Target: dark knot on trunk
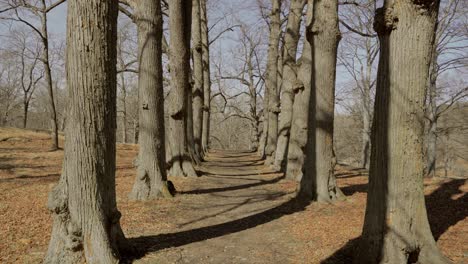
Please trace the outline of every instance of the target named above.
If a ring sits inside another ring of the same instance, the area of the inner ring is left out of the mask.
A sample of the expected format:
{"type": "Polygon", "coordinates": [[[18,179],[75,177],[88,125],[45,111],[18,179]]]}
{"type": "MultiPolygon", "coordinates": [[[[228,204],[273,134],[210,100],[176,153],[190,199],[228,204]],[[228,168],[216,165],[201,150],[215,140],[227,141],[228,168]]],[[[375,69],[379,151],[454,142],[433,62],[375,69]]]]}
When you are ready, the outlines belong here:
{"type": "Polygon", "coordinates": [[[381,7],[383,8],[378,8],[376,11],[374,22],[374,30],[380,35],[382,35],[391,34],[389,33],[397,28],[398,21],[398,18],[394,11],[394,9],[390,7],[388,8],[381,7]]]}

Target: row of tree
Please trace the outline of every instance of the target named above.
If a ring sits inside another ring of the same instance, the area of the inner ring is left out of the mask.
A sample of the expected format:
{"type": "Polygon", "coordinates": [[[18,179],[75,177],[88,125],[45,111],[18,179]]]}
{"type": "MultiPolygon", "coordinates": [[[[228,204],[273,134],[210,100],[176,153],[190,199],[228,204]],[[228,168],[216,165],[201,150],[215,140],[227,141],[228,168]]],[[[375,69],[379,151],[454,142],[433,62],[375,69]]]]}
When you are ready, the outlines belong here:
{"type": "MultiPolygon", "coordinates": [[[[54,214],[54,226],[45,263],[78,262],[84,258],[91,263],[115,263],[120,254],[130,248],[119,225],[120,214],[117,209],[115,195],[115,156],[118,72],[133,71],[138,74],[138,140],[140,144],[135,184],[129,197],[139,200],[173,196],[166,176],[196,176],[195,165],[201,161],[209,146],[211,102],[218,95],[226,100],[220,85],[217,93],[211,93],[209,45],[206,0],[175,0],[168,2],[156,0],[128,1],[68,0],[66,65],[69,106],[66,129],[66,143],[63,173],[58,184],[51,193],[48,206],[54,214]],[[120,61],[117,46],[117,15],[119,10],[136,24],[138,34],[137,69],[127,69],[128,64],[120,61]],[[163,52],[169,57],[170,90],[164,106],[163,52]],[[169,44],[163,34],[163,18],[166,14],[169,18],[170,37],[169,44]]],[[[358,263],[441,263],[446,261],[437,250],[428,225],[422,189],[425,98],[430,65],[434,63],[434,45],[439,0],[424,1],[404,0],[397,4],[386,0],[383,7],[375,11],[374,29],[379,39],[379,49],[374,42],[368,45],[370,57],[367,66],[372,67],[377,55],[379,60],[372,134],[364,140],[363,156],[370,157],[370,186],[361,249],[357,255],[358,263]]],[[[298,198],[310,201],[331,201],[343,198],[333,174],[336,161],[333,148],[337,51],[341,35],[337,0],[291,0],[289,8],[281,8],[285,1],[271,0],[267,61],[265,73],[261,72],[255,47],[259,45],[258,40],[241,27],[247,70],[243,77],[218,75],[218,80],[235,78],[249,88],[249,117],[252,127],[253,148],[271,165],[285,172],[287,178],[300,181],[298,198]],[[299,61],[298,52],[304,6],[306,10],[303,31],[304,37],[299,61]],[[259,114],[257,97],[264,81],[263,110],[259,114]],[[281,18],[281,11],[289,10],[286,20],[281,18]]],[[[10,19],[28,24],[21,16],[18,8],[27,8],[46,18],[46,13],[64,1],[36,6],[24,1],[14,1],[2,12],[12,12],[10,19]]],[[[370,90],[374,84],[368,75],[364,83],[363,108],[370,109],[371,100],[370,90]]],[[[41,37],[43,50],[47,49],[46,29],[36,31],[41,37]]],[[[343,22],[348,30],[375,38],[375,33],[362,32],[343,22]]],[[[366,125],[370,128],[371,116],[367,110],[366,125]]],[[[53,92],[50,88],[50,106],[54,105],[53,92]]],[[[42,53],[41,62],[45,64],[47,51],[42,53]]],[[[36,80],[30,77],[31,88],[36,80]]],[[[120,85],[125,85],[125,79],[120,79],[120,85]]]]}

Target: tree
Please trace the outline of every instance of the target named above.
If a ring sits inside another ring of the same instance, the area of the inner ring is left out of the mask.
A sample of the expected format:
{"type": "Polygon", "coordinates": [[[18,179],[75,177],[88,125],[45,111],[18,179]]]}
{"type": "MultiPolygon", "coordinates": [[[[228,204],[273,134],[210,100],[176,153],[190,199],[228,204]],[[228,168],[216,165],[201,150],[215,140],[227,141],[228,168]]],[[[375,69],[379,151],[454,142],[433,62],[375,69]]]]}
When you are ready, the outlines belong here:
{"type": "Polygon", "coordinates": [[[52,141],[51,150],[56,150],[59,148],[58,135],[58,127],[56,107],[54,97],[53,88],[53,84],[50,61],[49,58],[49,37],[47,21],[47,14],[66,0],[58,0],[47,5],[46,0],[42,0],[32,3],[19,0],[12,0],[11,2],[7,0],[9,7],[0,11],[0,13],[6,12],[12,10],[14,14],[8,20],[20,22],[29,27],[36,33],[37,33],[42,43],[42,51],[40,60],[44,65],[45,78],[49,95],[49,110],[51,115],[52,137],[52,141]],[[37,26],[23,18],[20,13],[19,8],[23,8],[27,10],[40,20],[39,25],[37,26]]]}
{"type": "Polygon", "coordinates": [[[283,61],[281,97],[281,113],[279,117],[279,129],[277,146],[276,148],[275,167],[284,170],[287,153],[293,111],[294,91],[293,93],[294,87],[298,85],[297,79],[297,72],[296,57],[302,13],[306,2],[305,0],[292,0],[290,4],[290,9],[288,17],[288,20],[285,32],[283,54],[283,61]]]}
{"type": "Polygon", "coordinates": [[[281,34],[281,19],[280,14],[281,4],[281,0],[271,0],[272,6],[270,17],[270,31],[268,49],[267,67],[265,79],[268,99],[267,116],[268,114],[268,131],[266,135],[266,149],[265,147],[266,164],[272,164],[275,158],[274,153],[276,149],[278,133],[278,116],[280,109],[279,110],[278,81],[278,75],[277,77],[278,69],[279,45],[281,34]]]}
{"type": "Polygon", "coordinates": [[[343,10],[340,21],[343,26],[348,30],[349,34],[344,35],[344,43],[340,45],[341,49],[339,60],[352,78],[354,82],[353,88],[358,95],[358,101],[357,105],[362,124],[361,134],[362,134],[360,166],[367,169],[369,168],[370,154],[370,139],[372,119],[372,104],[374,97],[373,89],[375,86],[375,64],[379,49],[376,35],[372,27],[373,23],[374,5],[374,1],[369,1],[357,6],[350,5],[343,10]]]}
{"type": "Polygon", "coordinates": [[[303,175],[303,169],[306,152],[306,148],[308,140],[308,128],[309,108],[311,89],[313,60],[311,42],[311,34],[307,32],[312,28],[313,2],[315,0],[307,0],[307,7],[305,27],[306,32],[303,44],[302,54],[300,59],[297,64],[298,69],[297,78],[297,85],[294,86],[293,90],[295,98],[294,100],[291,127],[291,132],[289,142],[287,159],[285,176],[287,179],[300,180],[303,175]]]}
{"type": "Polygon", "coordinates": [[[194,147],[195,156],[200,157],[203,152],[202,145],[202,140],[203,118],[204,113],[203,109],[204,105],[204,90],[203,51],[203,46],[201,30],[201,0],[193,0],[192,5],[192,42],[193,46],[192,50],[193,66],[193,75],[194,84],[192,88],[193,100],[193,125],[194,147]]]}
{"type": "Polygon", "coordinates": [[[468,40],[468,33],[465,26],[458,20],[468,11],[468,6],[459,0],[452,0],[441,6],[441,11],[438,20],[438,25],[433,48],[430,71],[428,78],[427,90],[426,109],[425,115],[427,123],[425,134],[427,143],[425,154],[427,158],[426,169],[425,174],[433,177],[436,175],[436,167],[438,127],[438,121],[440,117],[453,107],[456,102],[468,96],[468,88],[466,84],[457,87],[453,86],[446,90],[440,83],[439,77],[448,71],[466,67],[467,60],[468,56],[465,47],[464,42],[468,40]]]}
{"type": "Polygon", "coordinates": [[[29,109],[31,105],[31,101],[36,90],[44,76],[44,71],[38,64],[41,57],[41,49],[39,45],[35,45],[33,44],[30,36],[31,32],[22,30],[16,30],[11,32],[12,34],[12,47],[9,49],[13,56],[17,58],[18,69],[19,73],[19,85],[22,91],[23,119],[23,128],[27,128],[29,109]]]}
{"type": "Polygon", "coordinates": [[[202,148],[203,152],[207,152],[209,147],[210,127],[211,105],[211,87],[210,68],[209,39],[207,11],[207,0],[200,0],[201,10],[201,29],[202,53],[203,85],[203,95],[204,99],[203,112],[202,137],[202,148]]]}
{"type": "Polygon", "coordinates": [[[139,134],[139,143],[138,166],[136,178],[130,197],[131,199],[140,200],[146,200],[161,197],[170,197],[172,196],[167,187],[165,140],[164,115],[164,100],[163,85],[162,62],[162,21],[161,4],[159,0],[143,0],[134,5],[135,15],[135,21],[138,31],[138,51],[139,72],[138,76],[139,106],[139,126],[141,130],[139,134]]]}
{"type": "Polygon", "coordinates": [[[125,239],[119,223],[120,214],[116,206],[115,177],[116,155],[115,137],[116,123],[116,51],[118,1],[80,0],[69,0],[67,19],[67,82],[69,91],[70,107],[66,135],[63,170],[60,180],[49,196],[48,207],[53,214],[53,227],[48,251],[43,263],[118,263],[119,253],[124,249],[125,239]]]}
{"type": "Polygon", "coordinates": [[[307,199],[311,199],[317,201],[330,201],[340,198],[344,196],[336,184],[336,180],[334,174],[335,159],[333,149],[333,131],[335,96],[335,85],[337,52],[338,44],[341,37],[338,25],[338,0],[319,1],[315,0],[314,4],[311,28],[307,31],[308,37],[311,42],[313,62],[310,100],[309,105],[308,128],[308,139],[306,149],[306,155],[303,167],[304,172],[300,184],[299,195],[307,199]]]}
{"type": "Polygon", "coordinates": [[[19,70],[17,66],[15,55],[10,52],[6,51],[2,51],[0,54],[1,59],[0,68],[0,115],[0,126],[4,126],[10,123],[11,120],[14,119],[14,114],[19,107],[20,109],[21,103],[19,99],[21,91],[20,85],[21,81],[18,75],[19,70]]]}
{"type": "Polygon", "coordinates": [[[380,39],[380,54],[377,77],[377,87],[372,134],[372,144],[368,194],[365,218],[359,249],[356,253],[356,263],[449,263],[438,250],[428,222],[423,190],[423,158],[424,100],[432,49],[434,42],[439,4],[439,0],[421,1],[403,0],[397,4],[390,0],[385,0],[383,7],[376,10],[374,27],[380,39]]]}
{"type": "Polygon", "coordinates": [[[170,167],[169,171],[169,175],[176,176],[197,176],[190,156],[188,152],[187,133],[187,94],[191,89],[189,81],[190,71],[190,45],[191,13],[191,1],[177,0],[170,2],[169,9],[170,14],[169,17],[170,21],[169,23],[171,35],[170,44],[170,63],[171,89],[168,97],[169,103],[169,120],[168,124],[169,128],[168,138],[170,149],[170,158],[168,162],[170,167]]]}

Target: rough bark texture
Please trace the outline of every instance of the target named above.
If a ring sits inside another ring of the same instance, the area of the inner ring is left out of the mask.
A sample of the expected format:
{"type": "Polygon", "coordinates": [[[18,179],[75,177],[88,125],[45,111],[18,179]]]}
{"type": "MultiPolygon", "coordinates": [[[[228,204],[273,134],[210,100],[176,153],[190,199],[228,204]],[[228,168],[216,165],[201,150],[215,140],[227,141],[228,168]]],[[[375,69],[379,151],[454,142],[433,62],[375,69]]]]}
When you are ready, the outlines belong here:
{"type": "Polygon", "coordinates": [[[193,123],[194,147],[195,155],[201,158],[202,148],[202,139],[203,119],[204,93],[203,58],[203,47],[201,31],[201,9],[200,0],[192,0],[192,46],[193,68],[193,73],[194,85],[192,90],[193,98],[193,123]]]}
{"type": "Polygon", "coordinates": [[[189,78],[190,74],[190,47],[191,13],[191,1],[175,0],[170,2],[169,8],[170,12],[169,18],[170,18],[169,24],[171,37],[170,44],[170,62],[171,90],[168,98],[169,102],[169,117],[168,128],[169,126],[168,139],[170,148],[169,171],[169,175],[176,176],[197,176],[192,163],[192,159],[188,151],[187,132],[187,101],[188,93],[191,89],[189,78]]]}
{"type": "Polygon", "coordinates": [[[171,197],[167,187],[166,163],[165,150],[164,109],[163,78],[162,73],[162,17],[160,0],[141,0],[135,7],[135,21],[137,25],[138,33],[138,49],[139,73],[138,77],[139,107],[140,146],[139,148],[137,173],[134,185],[129,197],[134,200],[146,200],[161,197],[171,197]]]}
{"type": "Polygon", "coordinates": [[[281,113],[279,117],[279,123],[278,140],[276,149],[275,166],[281,170],[285,170],[285,163],[287,156],[291,124],[293,111],[294,93],[294,87],[298,86],[297,73],[296,57],[302,13],[306,2],[305,0],[292,0],[290,6],[287,25],[284,39],[283,56],[283,64],[281,90],[281,113]]]}
{"type": "Polygon", "coordinates": [[[120,215],[116,206],[115,179],[115,160],[116,150],[115,146],[116,116],[116,65],[117,1],[79,0],[69,0],[68,5],[67,36],[67,80],[70,106],[68,123],[66,129],[66,143],[62,175],[58,184],[49,195],[48,207],[53,213],[53,227],[49,247],[44,263],[117,263],[119,259],[119,251],[123,246],[125,240],[119,223],[120,215]]]}
{"type": "MultiPolygon", "coordinates": [[[[309,38],[312,34],[306,33],[307,38],[304,39],[302,54],[300,61],[298,63],[299,70],[297,76],[297,84],[293,89],[295,96],[293,107],[293,112],[291,126],[291,133],[289,143],[285,177],[288,179],[297,180],[299,181],[302,177],[302,170],[306,152],[308,124],[309,108],[312,72],[312,52],[309,38]]],[[[308,0],[307,5],[307,11],[305,27],[306,27],[306,32],[311,29],[311,25],[313,12],[313,0],[308,0]]]]}
{"type": "Polygon", "coordinates": [[[355,259],[356,263],[449,263],[438,250],[428,222],[423,190],[423,145],[424,101],[432,47],[434,40],[439,2],[438,0],[404,0],[395,2],[386,0],[383,8],[377,9],[374,26],[380,38],[380,56],[377,80],[377,88],[372,135],[371,161],[367,205],[361,243],[355,259]]]}
{"type": "Polygon", "coordinates": [[[203,115],[202,138],[202,147],[203,153],[207,152],[209,147],[210,123],[211,92],[210,66],[209,44],[208,25],[206,6],[206,0],[200,0],[201,8],[201,38],[202,42],[203,82],[203,115]]]}
{"type": "Polygon", "coordinates": [[[340,33],[338,25],[338,4],[337,0],[315,0],[313,12],[312,29],[306,33],[312,35],[308,37],[311,42],[312,49],[313,63],[310,101],[308,121],[308,140],[306,150],[306,158],[304,162],[303,175],[301,181],[299,194],[305,198],[317,201],[330,201],[344,196],[336,185],[334,173],[333,136],[334,105],[335,101],[335,81],[336,69],[337,49],[340,38],[340,33]]]}
{"type": "Polygon", "coordinates": [[[266,88],[268,91],[268,106],[266,107],[268,116],[268,131],[266,135],[266,149],[265,147],[266,164],[270,165],[274,162],[278,133],[278,115],[280,110],[279,107],[278,84],[278,77],[277,75],[278,71],[279,43],[281,34],[280,21],[280,14],[281,0],[271,0],[272,4],[272,8],[270,16],[270,29],[268,53],[267,63],[266,88]]]}

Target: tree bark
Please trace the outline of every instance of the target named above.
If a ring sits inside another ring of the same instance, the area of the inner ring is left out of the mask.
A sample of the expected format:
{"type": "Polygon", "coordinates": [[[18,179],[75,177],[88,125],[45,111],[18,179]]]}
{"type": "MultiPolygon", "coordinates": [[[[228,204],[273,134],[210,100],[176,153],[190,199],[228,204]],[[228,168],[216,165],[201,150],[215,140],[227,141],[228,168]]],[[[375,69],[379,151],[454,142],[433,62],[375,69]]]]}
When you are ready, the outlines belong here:
{"type": "Polygon", "coordinates": [[[368,198],[363,230],[359,248],[355,257],[356,263],[450,263],[438,250],[428,222],[423,190],[423,174],[424,167],[423,154],[424,102],[432,48],[434,41],[439,4],[438,0],[419,1],[413,0],[404,0],[400,1],[384,0],[384,6],[376,11],[374,27],[380,39],[380,56],[377,79],[377,88],[372,135],[372,143],[368,198]]]}
{"type": "Polygon", "coordinates": [[[202,54],[203,82],[203,94],[204,98],[203,103],[203,115],[202,138],[202,147],[203,153],[207,152],[209,147],[210,123],[211,92],[210,65],[209,44],[208,25],[206,5],[206,0],[200,0],[201,10],[201,32],[202,50],[202,54]]]}
{"type": "Polygon", "coordinates": [[[170,13],[169,17],[170,19],[169,23],[171,35],[170,48],[170,58],[171,90],[168,98],[169,102],[169,120],[168,124],[169,128],[168,138],[170,148],[169,175],[176,176],[197,176],[188,151],[187,136],[187,103],[188,91],[192,91],[189,80],[190,74],[190,51],[191,9],[192,5],[191,1],[175,0],[170,2],[169,9],[170,13]]]}
{"type": "Polygon", "coordinates": [[[195,155],[199,158],[201,157],[202,149],[202,139],[203,119],[204,93],[203,52],[203,47],[201,31],[201,0],[192,0],[192,41],[193,73],[194,85],[192,90],[193,98],[193,124],[194,146],[195,155]]]}
{"type": "MultiPolygon", "coordinates": [[[[299,70],[297,76],[297,84],[293,89],[295,96],[293,107],[293,112],[291,126],[291,133],[289,143],[285,177],[289,179],[300,181],[303,175],[302,171],[306,154],[308,123],[310,95],[312,76],[311,72],[313,63],[311,44],[309,38],[312,34],[308,33],[304,39],[301,59],[298,63],[299,70]]],[[[313,0],[307,0],[307,11],[305,27],[306,32],[311,29],[313,10],[313,0]]]]}
{"type": "Polygon", "coordinates": [[[302,13],[306,2],[305,0],[291,0],[290,9],[285,35],[283,54],[283,61],[281,97],[281,113],[279,117],[279,129],[277,146],[276,148],[275,167],[284,171],[286,165],[285,162],[287,157],[290,132],[293,111],[294,91],[294,87],[297,86],[297,72],[296,57],[302,13]]]}
{"type": "Polygon", "coordinates": [[[272,4],[272,8],[270,16],[270,30],[267,62],[266,87],[268,91],[268,106],[264,108],[267,109],[268,121],[268,128],[265,152],[266,159],[265,164],[270,165],[274,162],[276,148],[278,135],[278,115],[280,110],[279,107],[278,84],[278,75],[277,77],[278,70],[279,44],[281,32],[280,23],[281,0],[271,0],[272,4]]]}
{"type": "Polygon", "coordinates": [[[313,63],[310,101],[309,105],[308,128],[308,139],[303,171],[303,176],[300,184],[299,195],[306,199],[310,199],[315,201],[324,202],[335,200],[344,196],[336,184],[334,173],[333,138],[333,129],[335,94],[335,85],[337,50],[338,45],[340,38],[340,33],[338,25],[338,4],[337,0],[315,0],[313,12],[312,27],[307,33],[311,42],[312,49],[313,63]]]}
{"type": "Polygon", "coordinates": [[[139,73],[138,77],[139,105],[139,126],[143,128],[140,134],[140,144],[138,158],[138,166],[137,173],[134,185],[130,195],[130,199],[137,200],[147,200],[162,197],[171,197],[167,184],[165,148],[164,109],[163,77],[162,72],[162,17],[160,0],[141,0],[135,7],[135,20],[138,30],[138,49],[139,73]]]}
{"type": "Polygon", "coordinates": [[[48,251],[43,263],[118,263],[119,253],[125,246],[125,239],[119,223],[120,214],[116,206],[115,179],[115,162],[116,148],[115,144],[116,120],[116,65],[117,1],[79,0],[69,0],[67,22],[67,80],[70,103],[69,121],[66,127],[66,144],[62,176],[58,184],[49,195],[48,208],[52,211],[54,222],[48,251]]]}

